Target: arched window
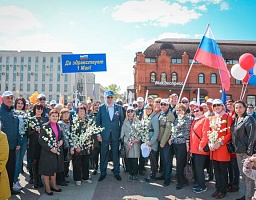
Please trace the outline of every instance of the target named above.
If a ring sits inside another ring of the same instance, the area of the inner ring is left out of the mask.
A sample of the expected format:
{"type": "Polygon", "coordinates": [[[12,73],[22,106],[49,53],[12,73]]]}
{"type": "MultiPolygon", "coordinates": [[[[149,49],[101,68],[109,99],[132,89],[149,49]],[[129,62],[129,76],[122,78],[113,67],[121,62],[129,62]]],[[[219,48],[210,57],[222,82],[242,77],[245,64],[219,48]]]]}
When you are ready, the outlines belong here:
{"type": "Polygon", "coordinates": [[[163,82],[167,81],[167,77],[166,73],[162,73],[160,79],[161,82],[163,82]]]}
{"type": "Polygon", "coordinates": [[[217,77],[215,73],[214,73],[212,74],[211,75],[211,83],[216,84],[217,82],[217,77]]]}
{"type": "Polygon", "coordinates": [[[174,72],[171,74],[171,82],[177,82],[178,80],[177,74],[178,73],[174,72]]]}
{"type": "Polygon", "coordinates": [[[205,81],[204,74],[202,73],[201,72],[198,76],[198,83],[199,83],[203,84],[205,81]]]}
{"type": "Polygon", "coordinates": [[[155,82],[156,80],[156,74],[157,73],[153,72],[151,73],[150,74],[150,82],[155,82]]]}

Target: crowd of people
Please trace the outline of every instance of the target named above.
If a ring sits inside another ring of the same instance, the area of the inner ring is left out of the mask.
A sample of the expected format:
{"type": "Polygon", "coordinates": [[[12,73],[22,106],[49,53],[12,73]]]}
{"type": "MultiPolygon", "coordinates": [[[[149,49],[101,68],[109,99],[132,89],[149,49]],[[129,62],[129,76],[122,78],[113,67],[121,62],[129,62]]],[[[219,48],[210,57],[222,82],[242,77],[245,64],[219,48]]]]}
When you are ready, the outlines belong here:
{"type": "Polygon", "coordinates": [[[164,187],[170,185],[172,174],[177,180],[176,190],[184,189],[188,184],[188,177],[185,168],[190,157],[192,159],[193,177],[194,184],[192,188],[195,193],[204,193],[207,189],[207,181],[215,180],[215,189],[210,196],[219,199],[224,198],[228,192],[235,192],[239,190],[240,180],[240,174],[245,184],[245,195],[239,199],[250,200],[254,198],[255,174],[254,170],[256,137],[256,114],[252,104],[246,105],[243,101],[230,99],[225,102],[219,99],[209,99],[204,103],[199,104],[184,97],[178,102],[178,94],[170,94],[169,98],[154,98],[150,96],[144,100],[141,96],[131,104],[124,104],[121,99],[114,100],[114,91],[105,91],[105,102],[89,100],[85,103],[81,103],[75,108],[71,102],[66,105],[58,104],[53,99],[48,107],[46,103],[46,98],[44,94],[39,94],[37,98],[38,102],[33,105],[22,97],[15,98],[11,91],[5,91],[2,95],[3,100],[0,109],[1,130],[0,135],[0,199],[7,199],[13,194],[19,194],[22,187],[19,182],[19,176],[23,169],[24,156],[27,155],[27,166],[30,177],[29,183],[35,188],[45,187],[45,193],[51,196],[56,192],[63,192],[58,186],[66,186],[70,183],[66,180],[72,168],[74,182],[79,187],[83,182],[92,183],[91,176],[89,172],[90,164],[93,169],[92,175],[96,175],[100,166],[100,175],[98,181],[103,181],[107,175],[107,168],[109,160],[113,160],[113,167],[112,171],[116,180],[121,182],[120,169],[120,143],[124,144],[125,154],[122,158],[124,169],[128,174],[127,180],[135,183],[138,179],[138,175],[144,176],[144,182],[153,182],[157,180],[163,180],[164,187]],[[146,121],[146,141],[134,133],[134,124],[139,124],[146,121]],[[95,132],[88,136],[88,129],[95,124],[95,132]],[[149,162],[150,168],[150,176],[145,176],[146,166],[149,162]],[[173,159],[177,159],[174,167],[173,159]],[[172,172],[175,167],[176,175],[172,172]]]}

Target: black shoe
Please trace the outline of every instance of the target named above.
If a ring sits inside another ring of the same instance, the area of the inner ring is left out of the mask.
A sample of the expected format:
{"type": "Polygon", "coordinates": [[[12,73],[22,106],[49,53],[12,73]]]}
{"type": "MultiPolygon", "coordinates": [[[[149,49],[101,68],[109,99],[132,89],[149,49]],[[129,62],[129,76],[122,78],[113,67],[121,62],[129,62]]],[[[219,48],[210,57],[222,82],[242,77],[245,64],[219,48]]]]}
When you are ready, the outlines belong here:
{"type": "Polygon", "coordinates": [[[183,186],[178,184],[176,186],[176,190],[178,190],[182,189],[183,186]]]}
{"type": "Polygon", "coordinates": [[[12,195],[16,195],[20,194],[20,191],[16,191],[12,189],[11,192],[12,195]]]}
{"type": "Polygon", "coordinates": [[[62,192],[62,189],[58,188],[60,189],[56,189],[52,187],[51,188],[50,187],[51,191],[58,192],[62,192]]]}
{"type": "Polygon", "coordinates": [[[43,187],[44,186],[42,181],[41,176],[40,176],[38,180],[38,183],[39,187],[43,187]]]}
{"type": "Polygon", "coordinates": [[[141,171],[140,169],[139,174],[139,175],[144,176],[145,174],[142,169],[141,171]]]}
{"type": "Polygon", "coordinates": [[[34,189],[38,189],[39,187],[38,183],[34,181],[34,186],[33,187],[34,189]]]}
{"type": "Polygon", "coordinates": [[[33,184],[33,177],[30,177],[29,180],[29,184],[33,184]]]}
{"type": "Polygon", "coordinates": [[[164,177],[162,176],[158,176],[160,177],[156,177],[156,180],[164,180],[164,177]]]}
{"type": "Polygon", "coordinates": [[[170,180],[165,180],[163,185],[165,186],[169,186],[170,184],[170,180]]]}
{"type": "Polygon", "coordinates": [[[200,186],[197,184],[195,185],[193,185],[192,188],[193,190],[198,188],[200,186]]]}
{"type": "Polygon", "coordinates": [[[120,175],[115,175],[116,180],[121,181],[121,179],[120,175]]]}
{"type": "Polygon", "coordinates": [[[45,193],[50,196],[53,196],[53,192],[52,191],[48,193],[45,189],[45,193]]]}
{"type": "Polygon", "coordinates": [[[67,180],[64,182],[68,183],[71,181],[67,180]]]}
{"type": "Polygon", "coordinates": [[[69,185],[65,182],[67,181],[62,181],[64,182],[56,182],[57,185],[63,186],[67,186],[69,185]]]}
{"type": "Polygon", "coordinates": [[[238,199],[235,200],[245,200],[245,196],[242,197],[238,199]]]}
{"type": "Polygon", "coordinates": [[[217,189],[212,195],[211,193],[211,197],[216,197],[216,196],[219,192],[217,189]]]}
{"type": "Polygon", "coordinates": [[[105,175],[101,175],[98,180],[99,181],[103,181],[101,180],[105,179],[106,176],[105,175]]]}
{"type": "Polygon", "coordinates": [[[97,173],[97,171],[95,169],[92,174],[92,175],[96,175],[97,173]]]}
{"type": "Polygon", "coordinates": [[[146,183],[147,182],[152,182],[156,180],[156,179],[152,177],[148,177],[144,179],[146,183]]]}

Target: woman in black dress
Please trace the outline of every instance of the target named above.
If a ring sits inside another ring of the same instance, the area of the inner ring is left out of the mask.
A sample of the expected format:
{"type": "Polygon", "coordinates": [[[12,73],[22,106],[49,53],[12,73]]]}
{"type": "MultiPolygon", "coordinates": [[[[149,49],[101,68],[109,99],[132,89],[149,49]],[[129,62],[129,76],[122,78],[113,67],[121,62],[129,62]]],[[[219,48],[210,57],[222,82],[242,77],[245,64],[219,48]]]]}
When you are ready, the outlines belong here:
{"type": "Polygon", "coordinates": [[[57,192],[61,192],[62,190],[57,188],[56,183],[56,173],[58,172],[62,172],[64,169],[64,161],[62,145],[63,145],[63,134],[57,122],[58,122],[59,118],[59,114],[57,110],[56,109],[52,109],[49,114],[49,122],[47,123],[43,124],[41,131],[40,130],[39,142],[42,147],[41,156],[40,154],[39,173],[40,175],[44,175],[45,188],[45,192],[49,195],[53,195],[53,191],[57,192]],[[51,188],[50,185],[50,179],[51,181],[51,188]]]}
{"type": "Polygon", "coordinates": [[[29,146],[29,151],[30,157],[32,161],[32,167],[34,188],[38,188],[38,186],[43,187],[43,184],[41,178],[38,173],[38,169],[41,151],[41,146],[38,141],[40,131],[42,127],[42,123],[43,124],[47,122],[47,118],[42,117],[43,110],[43,106],[39,103],[34,105],[33,109],[32,118],[30,115],[28,118],[28,126],[29,146]]]}

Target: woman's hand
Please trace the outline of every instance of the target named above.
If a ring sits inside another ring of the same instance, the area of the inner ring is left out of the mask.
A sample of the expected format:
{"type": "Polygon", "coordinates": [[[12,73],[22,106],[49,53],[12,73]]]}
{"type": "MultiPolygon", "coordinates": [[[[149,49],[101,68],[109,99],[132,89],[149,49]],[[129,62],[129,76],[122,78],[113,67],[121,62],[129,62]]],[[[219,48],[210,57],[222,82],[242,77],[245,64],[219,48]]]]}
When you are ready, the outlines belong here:
{"type": "Polygon", "coordinates": [[[164,148],[165,145],[161,144],[160,143],[160,147],[163,148],[164,148]]]}
{"type": "Polygon", "coordinates": [[[203,152],[203,148],[199,147],[198,150],[199,152],[203,152]]]}
{"type": "Polygon", "coordinates": [[[81,151],[81,149],[79,148],[77,148],[75,149],[77,153],[80,153],[81,151]]]}
{"type": "Polygon", "coordinates": [[[52,148],[51,151],[52,153],[56,154],[57,153],[57,149],[52,148]]]}
{"type": "Polygon", "coordinates": [[[131,148],[132,146],[133,145],[129,142],[127,142],[128,147],[131,148]]]}
{"type": "Polygon", "coordinates": [[[70,150],[70,154],[73,155],[74,155],[74,150],[72,150],[74,149],[70,150]]]}
{"type": "Polygon", "coordinates": [[[59,147],[63,145],[63,141],[61,140],[60,140],[57,145],[59,147]]]}
{"type": "Polygon", "coordinates": [[[36,130],[39,134],[40,132],[40,127],[36,127],[35,131],[36,130]]]}
{"type": "Polygon", "coordinates": [[[186,142],[186,148],[187,152],[189,152],[190,148],[189,142],[186,142]]]}
{"type": "Polygon", "coordinates": [[[100,134],[99,136],[98,134],[97,139],[99,142],[102,142],[102,138],[100,134]]]}
{"type": "Polygon", "coordinates": [[[170,146],[172,144],[172,140],[170,138],[168,142],[170,146]]]}
{"type": "Polygon", "coordinates": [[[141,140],[135,139],[132,140],[133,145],[135,143],[137,143],[141,140]]]}
{"type": "Polygon", "coordinates": [[[151,145],[151,142],[147,142],[146,145],[150,147],[151,147],[152,143],[151,145]]]}

